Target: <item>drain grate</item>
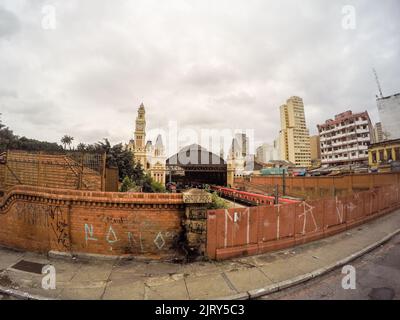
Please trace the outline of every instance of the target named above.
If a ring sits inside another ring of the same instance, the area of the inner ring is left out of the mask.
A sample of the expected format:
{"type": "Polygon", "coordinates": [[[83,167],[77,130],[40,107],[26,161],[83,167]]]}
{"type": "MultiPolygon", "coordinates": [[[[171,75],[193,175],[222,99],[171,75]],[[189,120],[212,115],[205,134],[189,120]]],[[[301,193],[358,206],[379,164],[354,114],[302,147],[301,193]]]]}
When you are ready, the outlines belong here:
{"type": "Polygon", "coordinates": [[[22,271],[38,274],[42,274],[42,268],[46,265],[44,264],[38,263],[25,260],[20,260],[18,263],[14,264],[11,268],[22,271]]]}
{"type": "Polygon", "coordinates": [[[395,293],[394,289],[393,289],[389,287],[385,287],[381,288],[373,288],[370,292],[368,296],[373,300],[393,300],[395,293]]]}

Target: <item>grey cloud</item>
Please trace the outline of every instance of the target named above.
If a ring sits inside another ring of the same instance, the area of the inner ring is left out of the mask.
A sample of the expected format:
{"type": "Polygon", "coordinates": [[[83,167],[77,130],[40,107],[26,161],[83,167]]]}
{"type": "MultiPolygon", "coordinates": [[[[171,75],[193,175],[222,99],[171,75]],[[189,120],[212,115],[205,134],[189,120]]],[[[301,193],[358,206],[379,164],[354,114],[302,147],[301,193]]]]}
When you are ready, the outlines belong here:
{"type": "Polygon", "coordinates": [[[128,141],[132,136],[137,107],[142,101],[146,107],[148,128],[165,127],[170,120],[177,120],[181,128],[254,128],[257,141],[272,142],[279,132],[279,106],[294,94],[304,98],[307,122],[311,132],[315,132],[315,125],[349,108],[358,111],[368,110],[374,121],[379,120],[375,102],[376,86],[371,70],[373,66],[378,70],[385,95],[399,92],[400,66],[397,61],[400,54],[399,19],[400,3],[396,0],[388,0],[383,2],[350,0],[345,3],[356,7],[357,29],[346,31],[341,26],[343,3],[316,0],[302,1],[293,0],[273,1],[254,0],[246,1],[235,0],[205,1],[171,0],[166,4],[151,0],[122,1],[117,4],[109,1],[89,0],[52,1],[57,13],[57,30],[45,31],[40,26],[41,2],[4,0],[8,15],[13,12],[19,22],[21,37],[11,37],[18,29],[7,27],[7,41],[0,42],[0,92],[3,116],[15,130],[31,137],[42,136],[49,140],[58,141],[60,136],[70,130],[76,141],[93,142],[106,136],[113,142],[128,141]],[[39,105],[38,101],[53,101],[53,109],[39,105]]]}
{"type": "MultiPolygon", "coordinates": [[[[91,127],[87,127],[83,124],[81,125],[77,125],[70,128],[65,129],[64,132],[65,134],[69,134],[75,137],[74,142],[74,144],[77,144],[81,142],[84,143],[95,143],[109,137],[111,135],[110,134],[109,130],[105,129],[98,128],[98,129],[91,127]]],[[[62,135],[62,130],[60,130],[60,138],[62,135]]]]}
{"type": "Polygon", "coordinates": [[[255,103],[255,97],[248,93],[249,92],[242,91],[238,92],[229,94],[219,97],[216,98],[215,101],[218,104],[223,103],[221,104],[232,105],[239,105],[244,106],[255,103]]]}
{"type": "Polygon", "coordinates": [[[232,81],[236,81],[238,78],[237,72],[230,66],[226,65],[212,64],[207,65],[197,65],[191,66],[187,72],[184,75],[182,79],[183,84],[189,84],[194,86],[198,88],[206,87],[209,89],[215,86],[219,86],[228,83],[232,81]]]}
{"type": "Polygon", "coordinates": [[[16,33],[20,30],[20,24],[19,20],[16,15],[12,12],[5,9],[0,6],[0,38],[4,37],[8,37],[16,33]]]}
{"type": "Polygon", "coordinates": [[[18,97],[18,93],[16,91],[12,90],[4,89],[0,88],[0,99],[3,98],[16,98],[18,97]]]}
{"type": "Polygon", "coordinates": [[[3,107],[4,111],[8,114],[20,119],[23,123],[39,127],[53,127],[53,125],[59,121],[60,110],[55,103],[56,102],[45,100],[24,100],[17,104],[12,104],[6,103],[3,107]]]}

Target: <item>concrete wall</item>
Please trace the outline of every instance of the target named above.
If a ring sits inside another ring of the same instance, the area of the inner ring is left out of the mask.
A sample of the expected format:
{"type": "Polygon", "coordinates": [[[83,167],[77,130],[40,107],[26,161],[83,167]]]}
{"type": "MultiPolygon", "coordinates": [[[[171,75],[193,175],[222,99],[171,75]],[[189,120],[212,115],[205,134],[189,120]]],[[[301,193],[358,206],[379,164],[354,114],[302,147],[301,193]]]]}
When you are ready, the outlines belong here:
{"type": "Polygon", "coordinates": [[[176,254],[176,243],[182,231],[181,223],[185,212],[185,208],[182,194],[143,194],[112,193],[45,188],[29,186],[15,186],[0,201],[0,245],[19,249],[46,252],[51,250],[72,253],[86,253],[108,255],[147,255],[159,257],[176,254]]]}

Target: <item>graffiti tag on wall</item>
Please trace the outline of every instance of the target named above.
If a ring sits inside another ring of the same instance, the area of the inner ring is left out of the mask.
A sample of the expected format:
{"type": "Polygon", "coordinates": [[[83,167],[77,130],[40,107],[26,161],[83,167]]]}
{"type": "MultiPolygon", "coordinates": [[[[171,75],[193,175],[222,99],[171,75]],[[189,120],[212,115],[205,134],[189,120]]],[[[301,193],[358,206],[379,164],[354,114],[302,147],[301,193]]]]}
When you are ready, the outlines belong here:
{"type": "MultiPolygon", "coordinates": [[[[137,249],[141,252],[145,252],[145,242],[142,236],[142,231],[135,232],[131,231],[124,232],[123,235],[119,234],[113,225],[108,225],[105,234],[104,239],[110,246],[110,250],[113,250],[113,246],[117,243],[122,242],[127,245],[130,249],[137,249]]],[[[163,250],[167,243],[167,239],[173,239],[178,235],[174,232],[168,232],[159,231],[154,237],[151,246],[153,246],[158,250],[163,250]]],[[[85,237],[85,242],[87,247],[91,241],[99,241],[100,239],[95,236],[95,230],[93,225],[85,223],[84,227],[85,237]]],[[[147,246],[149,245],[147,242],[147,246]]]]}
{"type": "Polygon", "coordinates": [[[25,225],[34,226],[41,228],[48,228],[53,236],[54,236],[57,244],[63,249],[70,249],[70,241],[68,225],[67,213],[63,211],[61,207],[57,205],[53,205],[29,203],[23,203],[25,202],[15,204],[15,216],[17,221],[25,225]]]}

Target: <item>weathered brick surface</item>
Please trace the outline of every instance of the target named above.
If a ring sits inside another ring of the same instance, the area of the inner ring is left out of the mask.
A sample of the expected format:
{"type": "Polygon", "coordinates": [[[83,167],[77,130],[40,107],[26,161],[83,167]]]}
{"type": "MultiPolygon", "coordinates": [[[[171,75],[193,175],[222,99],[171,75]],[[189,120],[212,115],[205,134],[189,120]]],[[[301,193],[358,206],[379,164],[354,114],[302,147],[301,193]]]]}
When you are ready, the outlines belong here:
{"type": "Polygon", "coordinates": [[[162,255],[174,253],[177,238],[182,230],[181,223],[184,216],[184,206],[181,194],[146,194],[110,193],[43,188],[28,186],[18,186],[13,188],[4,196],[0,205],[0,245],[27,250],[46,252],[52,250],[76,253],[92,253],[109,255],[142,254],[162,255]]]}
{"type": "MultiPolygon", "coordinates": [[[[373,188],[400,184],[400,173],[377,173],[373,174],[357,174],[338,176],[308,177],[285,177],[285,187],[287,195],[302,197],[308,200],[315,199],[326,198],[334,196],[341,196],[350,195],[354,192],[370,190],[373,188]]],[[[235,178],[234,186],[250,191],[273,193],[274,186],[278,185],[280,195],[283,191],[283,181],[282,176],[254,176],[249,178],[235,178]]]]}
{"type": "Polygon", "coordinates": [[[357,192],[350,195],[313,200],[308,200],[293,204],[281,204],[273,206],[262,206],[246,208],[237,208],[214,210],[209,210],[207,218],[207,256],[214,259],[225,259],[233,257],[257,254],[286,248],[323,238],[354,227],[400,208],[400,185],[395,184],[384,186],[367,191],[357,192]]]}

